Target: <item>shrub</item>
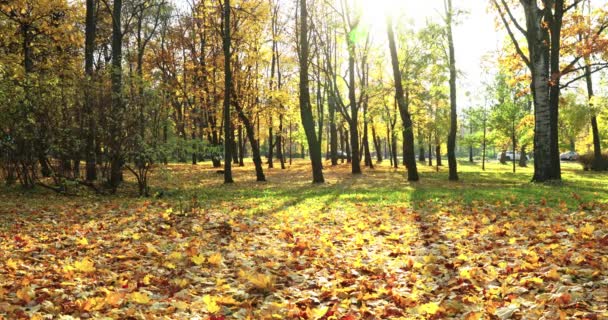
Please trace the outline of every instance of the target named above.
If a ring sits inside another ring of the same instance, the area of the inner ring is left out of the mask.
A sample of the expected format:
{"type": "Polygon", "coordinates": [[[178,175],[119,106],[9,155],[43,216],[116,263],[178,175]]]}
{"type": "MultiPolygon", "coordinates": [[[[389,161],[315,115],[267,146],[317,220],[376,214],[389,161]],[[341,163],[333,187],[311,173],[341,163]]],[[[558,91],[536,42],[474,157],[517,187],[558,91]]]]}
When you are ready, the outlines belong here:
{"type": "Polygon", "coordinates": [[[579,156],[578,162],[582,165],[585,171],[592,170],[597,171],[608,170],[608,153],[603,153],[600,160],[596,161],[593,153],[591,152],[579,156]]]}

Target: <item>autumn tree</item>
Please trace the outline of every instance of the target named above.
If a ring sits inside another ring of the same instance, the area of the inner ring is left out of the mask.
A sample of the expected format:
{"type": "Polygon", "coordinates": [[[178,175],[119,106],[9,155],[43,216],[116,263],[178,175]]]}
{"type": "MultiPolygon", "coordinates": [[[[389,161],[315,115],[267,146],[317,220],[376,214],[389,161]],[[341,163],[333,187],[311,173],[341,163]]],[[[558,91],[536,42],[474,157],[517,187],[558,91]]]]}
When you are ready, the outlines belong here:
{"type": "Polygon", "coordinates": [[[413,127],[410,113],[408,109],[408,101],[405,100],[410,98],[405,95],[402,84],[402,79],[397,54],[392,23],[392,18],[389,14],[387,18],[387,33],[389,42],[389,46],[392,64],[393,73],[395,81],[395,96],[401,117],[404,133],[404,153],[405,165],[408,171],[408,181],[418,181],[419,179],[416,164],[414,144],[414,140],[413,127]]]}
{"type": "Polygon", "coordinates": [[[324,179],[322,169],[322,163],[321,146],[317,138],[315,131],[313,114],[311,108],[311,104],[309,86],[309,75],[308,71],[309,63],[309,46],[308,9],[306,0],[299,0],[299,65],[300,69],[299,84],[299,103],[301,119],[306,135],[310,152],[310,156],[313,174],[313,183],[323,183],[324,179]]]}

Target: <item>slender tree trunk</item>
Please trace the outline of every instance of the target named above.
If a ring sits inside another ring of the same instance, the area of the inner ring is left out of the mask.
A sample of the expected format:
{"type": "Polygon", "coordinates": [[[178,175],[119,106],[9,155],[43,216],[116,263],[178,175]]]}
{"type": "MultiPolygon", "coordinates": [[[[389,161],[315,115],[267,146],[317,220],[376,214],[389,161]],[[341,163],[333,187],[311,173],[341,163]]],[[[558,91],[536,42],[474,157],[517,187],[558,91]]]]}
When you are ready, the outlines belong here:
{"type": "Polygon", "coordinates": [[[410,113],[409,112],[409,92],[404,92],[402,81],[402,75],[399,67],[399,63],[396,46],[395,42],[391,16],[389,15],[387,19],[387,30],[393,73],[395,84],[395,92],[403,127],[403,137],[404,165],[406,166],[408,174],[408,181],[418,181],[419,177],[416,164],[414,144],[413,126],[410,113]]]}
{"type": "Polygon", "coordinates": [[[242,125],[239,125],[238,128],[238,142],[239,166],[242,167],[244,166],[244,159],[245,143],[243,138],[243,134],[242,125]]]}
{"type": "Polygon", "coordinates": [[[314,125],[314,120],[311,108],[308,73],[309,57],[308,22],[307,0],[300,0],[300,28],[299,32],[300,48],[300,76],[299,93],[300,113],[302,122],[309,146],[311,163],[313,176],[313,183],[323,183],[324,179],[322,169],[322,162],[321,147],[316,135],[314,125]]]}
{"type": "Polygon", "coordinates": [[[382,154],[381,141],[379,137],[377,135],[375,128],[375,124],[372,122],[371,124],[372,138],[374,144],[374,148],[376,153],[376,157],[377,163],[381,163],[383,160],[382,154]]]}
{"type": "Polygon", "coordinates": [[[439,143],[437,143],[435,147],[436,162],[436,166],[438,167],[442,166],[441,148],[441,144],[439,143]]]}
{"type": "Polygon", "coordinates": [[[232,154],[231,153],[232,142],[230,138],[232,129],[230,116],[231,106],[232,75],[231,64],[231,30],[230,17],[231,13],[230,0],[224,0],[223,15],[223,25],[224,29],[223,40],[224,66],[225,81],[224,92],[224,106],[223,110],[224,126],[224,184],[233,183],[231,163],[232,154]]]}
{"type": "Polygon", "coordinates": [[[330,92],[328,99],[329,118],[330,136],[330,153],[331,165],[334,166],[338,164],[338,135],[336,123],[336,106],[335,97],[333,96],[333,92],[330,92]]]}
{"type": "Polygon", "coordinates": [[[122,180],[122,168],[123,164],[122,147],[122,122],[124,103],[123,105],[122,88],[122,26],[121,22],[122,8],[122,0],[114,0],[112,19],[112,68],[111,72],[112,88],[112,111],[110,115],[110,175],[109,183],[113,193],[122,180]]]}
{"type": "Polygon", "coordinates": [[[449,52],[449,62],[450,78],[449,82],[450,88],[450,104],[451,108],[450,115],[450,128],[447,145],[449,170],[449,181],[458,181],[457,164],[455,152],[456,145],[457,123],[457,111],[456,88],[456,68],[454,44],[452,32],[452,19],[453,15],[452,4],[452,0],[445,0],[447,5],[446,7],[447,29],[449,52]]]}
{"type": "Polygon", "coordinates": [[[486,153],[486,149],[487,143],[486,139],[487,131],[485,115],[484,114],[483,129],[482,148],[482,170],[485,171],[486,153]]]}
{"type": "Polygon", "coordinates": [[[95,0],[86,0],[85,44],[85,115],[87,129],[86,134],[85,158],[86,164],[86,181],[92,181],[97,179],[95,150],[95,144],[96,124],[93,109],[92,85],[93,69],[93,56],[95,44],[96,23],[95,0]]]}
{"type": "MultiPolygon", "coordinates": [[[[351,112],[349,124],[350,144],[352,156],[351,157],[351,172],[354,174],[362,174],[360,163],[359,148],[358,117],[358,109],[356,97],[355,78],[355,50],[354,35],[348,35],[347,39],[349,56],[348,60],[349,78],[349,88],[350,110],[351,112]]],[[[352,29],[351,33],[355,31],[352,29]]]]}
{"type": "Polygon", "coordinates": [[[281,169],[285,169],[285,162],[283,148],[284,143],[282,142],[284,141],[283,134],[284,129],[283,128],[283,117],[282,113],[279,117],[279,132],[278,132],[276,137],[277,153],[277,157],[279,160],[281,165],[281,169]]]}
{"type": "MultiPolygon", "coordinates": [[[[256,181],[261,182],[266,181],[265,176],[263,172],[263,166],[258,142],[255,138],[254,124],[250,120],[245,114],[237,99],[235,97],[234,103],[236,110],[241,121],[245,127],[246,133],[251,146],[254,165],[255,165],[256,177],[256,181]]],[[[231,89],[234,90],[234,87],[231,89]]],[[[230,162],[229,160],[226,162],[230,162]]]]}
{"type": "MultiPolygon", "coordinates": [[[[597,116],[595,112],[592,112],[591,117],[591,126],[592,130],[594,158],[592,166],[591,165],[592,170],[601,170],[605,169],[602,158],[601,149],[601,142],[598,125],[597,116]]],[[[587,59],[585,62],[585,74],[586,84],[589,101],[593,98],[594,94],[592,78],[591,73],[591,68],[587,59]]],[[[572,151],[574,151],[574,147],[572,147],[572,151]]],[[[593,105],[590,106],[593,107],[593,105]]]]}
{"type": "Polygon", "coordinates": [[[268,168],[274,168],[273,157],[274,140],[274,136],[272,124],[272,115],[269,119],[269,123],[268,134],[269,134],[268,139],[268,145],[267,158],[268,168]]]}
{"type": "Polygon", "coordinates": [[[517,144],[515,129],[515,121],[516,120],[512,119],[512,131],[511,129],[512,134],[511,138],[512,142],[512,155],[513,153],[512,160],[512,168],[514,174],[516,171],[516,142],[517,144]]]}

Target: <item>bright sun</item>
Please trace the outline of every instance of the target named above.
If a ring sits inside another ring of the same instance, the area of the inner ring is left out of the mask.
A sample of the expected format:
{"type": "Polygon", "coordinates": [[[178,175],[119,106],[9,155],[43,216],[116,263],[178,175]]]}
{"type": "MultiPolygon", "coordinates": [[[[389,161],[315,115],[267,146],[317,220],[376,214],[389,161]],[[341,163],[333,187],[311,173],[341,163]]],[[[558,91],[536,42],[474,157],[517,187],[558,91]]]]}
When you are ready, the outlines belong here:
{"type": "Polygon", "coordinates": [[[386,28],[386,18],[389,13],[394,16],[398,16],[403,11],[405,7],[404,3],[408,1],[400,0],[360,0],[360,2],[362,13],[362,24],[370,28],[368,29],[373,37],[385,36],[386,28]]]}

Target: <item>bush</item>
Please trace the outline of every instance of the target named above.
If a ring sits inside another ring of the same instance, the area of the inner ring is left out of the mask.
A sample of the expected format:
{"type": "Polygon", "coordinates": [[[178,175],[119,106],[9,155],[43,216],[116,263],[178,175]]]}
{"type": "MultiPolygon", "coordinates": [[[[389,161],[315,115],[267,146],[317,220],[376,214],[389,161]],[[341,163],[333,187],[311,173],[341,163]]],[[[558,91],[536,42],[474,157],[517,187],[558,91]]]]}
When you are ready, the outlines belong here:
{"type": "Polygon", "coordinates": [[[585,171],[591,170],[598,171],[608,170],[608,153],[603,153],[600,161],[595,161],[594,153],[590,152],[579,156],[578,161],[583,167],[585,171]]]}

